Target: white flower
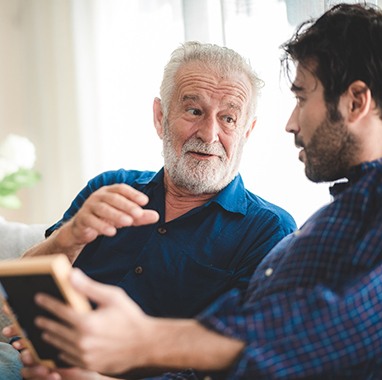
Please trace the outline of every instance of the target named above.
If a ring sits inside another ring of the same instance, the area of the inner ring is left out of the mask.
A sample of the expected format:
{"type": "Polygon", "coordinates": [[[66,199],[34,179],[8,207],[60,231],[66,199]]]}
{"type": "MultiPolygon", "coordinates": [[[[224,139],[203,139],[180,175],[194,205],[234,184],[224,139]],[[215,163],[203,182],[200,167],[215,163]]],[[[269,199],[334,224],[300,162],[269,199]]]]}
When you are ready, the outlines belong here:
{"type": "Polygon", "coordinates": [[[33,168],[36,158],[35,149],[34,145],[26,138],[18,135],[10,134],[6,138],[0,145],[0,207],[15,209],[19,208],[21,206],[21,202],[17,195],[18,190],[24,187],[34,185],[40,178],[40,174],[35,170],[33,168]]]}
{"type": "Polygon", "coordinates": [[[5,177],[9,174],[16,172],[18,169],[18,167],[6,159],[2,157],[0,157],[0,181],[2,181],[4,177],[5,177]]]}
{"type": "Polygon", "coordinates": [[[13,173],[22,168],[25,169],[30,169],[34,166],[36,158],[35,148],[33,144],[27,138],[13,134],[9,134],[6,138],[0,145],[0,178],[5,175],[13,173]]]}

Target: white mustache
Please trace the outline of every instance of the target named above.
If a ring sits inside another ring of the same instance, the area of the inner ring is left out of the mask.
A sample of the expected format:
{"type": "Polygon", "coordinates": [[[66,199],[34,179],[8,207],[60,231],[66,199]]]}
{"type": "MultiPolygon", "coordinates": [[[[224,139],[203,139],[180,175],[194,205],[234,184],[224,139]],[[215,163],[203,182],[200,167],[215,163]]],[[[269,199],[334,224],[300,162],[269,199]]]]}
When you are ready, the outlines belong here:
{"type": "Polygon", "coordinates": [[[186,153],[190,151],[198,153],[216,155],[220,157],[226,157],[226,153],[221,143],[217,142],[213,143],[212,145],[203,143],[202,141],[196,138],[191,138],[193,139],[190,139],[183,145],[182,149],[182,153],[186,153]]]}

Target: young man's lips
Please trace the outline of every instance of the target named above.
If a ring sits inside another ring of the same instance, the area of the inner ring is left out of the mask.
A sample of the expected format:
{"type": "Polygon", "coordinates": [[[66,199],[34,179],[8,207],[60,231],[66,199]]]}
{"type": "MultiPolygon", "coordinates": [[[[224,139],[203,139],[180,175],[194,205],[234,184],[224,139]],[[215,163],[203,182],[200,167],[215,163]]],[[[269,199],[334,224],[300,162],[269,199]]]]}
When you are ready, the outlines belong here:
{"type": "Polygon", "coordinates": [[[302,149],[299,151],[299,155],[298,156],[300,161],[304,162],[304,158],[306,157],[306,154],[304,149],[302,149]]]}

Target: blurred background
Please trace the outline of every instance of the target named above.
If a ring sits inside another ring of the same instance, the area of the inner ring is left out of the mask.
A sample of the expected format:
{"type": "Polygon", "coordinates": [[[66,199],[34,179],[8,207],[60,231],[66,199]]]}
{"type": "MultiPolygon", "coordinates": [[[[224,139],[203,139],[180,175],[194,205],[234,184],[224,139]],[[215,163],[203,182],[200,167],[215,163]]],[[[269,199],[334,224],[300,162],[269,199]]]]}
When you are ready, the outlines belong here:
{"type": "Polygon", "coordinates": [[[11,132],[27,137],[35,145],[37,158],[35,167],[41,174],[41,180],[33,187],[19,190],[22,206],[19,210],[0,209],[0,215],[8,220],[29,223],[52,223],[59,219],[74,197],[90,178],[105,170],[124,168],[156,171],[162,167],[161,143],[154,130],[152,118],[152,104],[154,97],[158,96],[163,69],[172,51],[187,39],[226,45],[247,57],[265,84],[259,103],[257,126],[245,149],[240,171],[249,190],[283,207],[293,215],[299,226],[315,210],[330,201],[327,184],[313,184],[305,178],[303,165],[298,159],[293,137],[285,132],[284,128],[295,102],[280,71],[280,44],[289,38],[299,23],[309,17],[316,17],[338,1],[308,0],[0,0],[0,140],[11,132]]]}

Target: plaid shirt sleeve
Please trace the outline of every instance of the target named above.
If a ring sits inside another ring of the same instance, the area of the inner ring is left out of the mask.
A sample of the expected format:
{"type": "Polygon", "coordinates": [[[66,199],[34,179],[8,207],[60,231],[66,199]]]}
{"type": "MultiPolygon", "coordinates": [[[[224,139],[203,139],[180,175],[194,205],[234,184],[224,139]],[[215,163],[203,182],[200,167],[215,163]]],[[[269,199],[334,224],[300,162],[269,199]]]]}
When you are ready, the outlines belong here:
{"type": "MultiPolygon", "coordinates": [[[[310,377],[324,373],[341,373],[350,366],[355,367],[359,364],[370,361],[375,363],[375,358],[382,357],[382,266],[378,266],[367,274],[356,280],[340,293],[335,293],[326,287],[319,285],[312,289],[298,289],[294,291],[276,293],[252,303],[243,302],[239,292],[233,291],[220,299],[203,313],[198,316],[198,320],[207,327],[224,335],[237,338],[246,342],[246,347],[235,366],[225,378],[230,379],[285,379],[310,377]]],[[[352,378],[366,378],[361,376],[352,378]]]]}

